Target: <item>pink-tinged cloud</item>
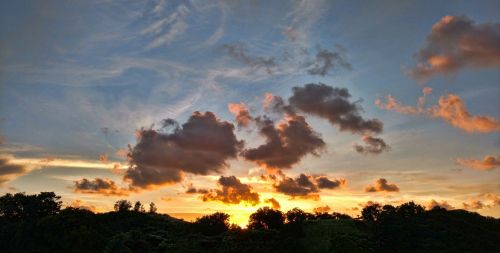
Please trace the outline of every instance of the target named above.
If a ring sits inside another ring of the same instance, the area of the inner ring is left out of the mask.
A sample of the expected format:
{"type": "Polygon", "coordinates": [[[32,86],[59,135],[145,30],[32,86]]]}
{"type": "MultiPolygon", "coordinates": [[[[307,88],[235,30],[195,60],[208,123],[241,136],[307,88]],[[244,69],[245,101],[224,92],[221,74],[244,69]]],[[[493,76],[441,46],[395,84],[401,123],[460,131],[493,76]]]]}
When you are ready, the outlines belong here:
{"type": "Polygon", "coordinates": [[[496,68],[500,67],[500,23],[485,23],[477,24],[472,20],[465,16],[445,16],[432,27],[431,32],[427,37],[424,47],[420,49],[416,56],[417,62],[416,66],[410,70],[407,74],[411,77],[423,82],[431,76],[439,74],[452,74],[464,68],[496,68]]]}
{"type": "Polygon", "coordinates": [[[301,198],[308,199],[319,200],[319,192],[323,189],[336,189],[346,185],[346,180],[341,178],[342,179],[330,179],[325,176],[313,176],[311,175],[301,174],[295,178],[288,177],[283,174],[281,179],[275,178],[273,186],[277,192],[290,196],[293,198],[301,198]]]}
{"type": "Polygon", "coordinates": [[[427,108],[424,107],[426,96],[431,93],[431,89],[426,87],[423,91],[423,96],[419,97],[417,106],[406,106],[402,104],[390,95],[388,95],[385,103],[379,99],[375,100],[375,104],[382,109],[398,112],[403,114],[420,115],[424,115],[431,118],[439,118],[453,126],[471,133],[487,133],[500,131],[500,120],[493,117],[481,115],[471,115],[462,99],[458,95],[450,94],[440,97],[437,104],[435,104],[427,108]]]}
{"type": "Polygon", "coordinates": [[[464,209],[469,210],[477,210],[482,209],[487,207],[482,201],[478,200],[470,200],[467,202],[463,202],[462,204],[464,209]]]}
{"type": "Polygon", "coordinates": [[[440,97],[437,105],[432,106],[429,110],[429,115],[432,117],[444,119],[447,123],[471,133],[476,132],[486,133],[500,131],[500,120],[496,119],[492,117],[479,115],[480,116],[474,116],[469,113],[462,99],[458,95],[448,94],[449,95],[440,97]]]}
{"type": "Polygon", "coordinates": [[[388,181],[384,178],[378,178],[373,185],[369,185],[365,188],[365,192],[399,192],[399,187],[395,184],[388,183],[388,181]]]}
{"type": "Polygon", "coordinates": [[[228,104],[228,109],[236,118],[236,119],[238,126],[243,127],[247,127],[251,123],[252,119],[248,110],[244,103],[234,104],[236,103],[232,103],[228,104]]]}
{"type": "Polygon", "coordinates": [[[496,168],[500,167],[500,154],[495,155],[497,156],[489,155],[485,156],[482,160],[474,159],[468,159],[458,158],[456,162],[462,166],[478,170],[492,170],[496,168]]]}

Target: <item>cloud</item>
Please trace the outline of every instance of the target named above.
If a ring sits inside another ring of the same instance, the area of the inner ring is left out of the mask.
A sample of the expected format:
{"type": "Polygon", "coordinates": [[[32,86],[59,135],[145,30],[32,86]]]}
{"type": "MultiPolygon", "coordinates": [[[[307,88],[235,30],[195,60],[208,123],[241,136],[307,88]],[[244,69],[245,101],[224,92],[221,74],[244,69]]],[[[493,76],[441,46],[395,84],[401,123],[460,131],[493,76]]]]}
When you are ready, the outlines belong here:
{"type": "Polygon", "coordinates": [[[311,83],[301,87],[292,87],[293,94],[288,100],[291,106],[305,112],[328,120],[333,125],[338,126],[341,131],[349,131],[356,134],[375,133],[380,133],[383,129],[383,123],[377,119],[366,120],[360,115],[362,108],[358,105],[359,101],[353,102],[349,101],[350,95],[348,90],[344,88],[336,88],[320,83],[317,84],[311,83]]]}
{"type": "Polygon", "coordinates": [[[252,119],[247,108],[244,103],[234,104],[236,103],[232,103],[228,104],[228,110],[234,115],[235,115],[238,126],[243,127],[247,127],[251,123],[252,119]]]}
{"type": "Polygon", "coordinates": [[[258,193],[254,192],[251,186],[247,184],[243,184],[239,179],[234,176],[229,176],[227,177],[221,176],[218,181],[220,189],[212,189],[202,196],[203,201],[220,201],[227,204],[240,204],[242,201],[253,206],[257,205],[260,202],[258,193]]]}
{"type": "Polygon", "coordinates": [[[417,107],[407,106],[401,105],[399,101],[388,94],[386,104],[379,99],[375,100],[375,104],[380,108],[387,110],[395,111],[403,114],[422,115],[433,118],[439,118],[451,125],[455,127],[466,131],[472,133],[478,132],[482,133],[486,133],[500,131],[500,120],[487,116],[478,115],[478,116],[471,115],[467,109],[463,101],[458,95],[450,94],[439,98],[438,103],[427,108],[424,108],[424,105],[426,97],[431,92],[431,88],[424,88],[423,92],[423,96],[419,97],[417,107]]]}
{"type": "Polygon", "coordinates": [[[456,162],[461,165],[467,167],[478,170],[492,170],[500,166],[500,154],[495,155],[497,156],[489,155],[485,156],[482,160],[470,159],[466,159],[458,158],[456,162]]]}
{"type": "Polygon", "coordinates": [[[487,193],[483,195],[486,199],[492,202],[492,204],[490,205],[495,206],[500,205],[500,195],[491,193],[487,193]]]}
{"type": "Polygon", "coordinates": [[[327,213],[331,211],[332,209],[327,205],[323,206],[315,207],[313,210],[314,213],[327,213]]]}
{"type": "Polygon", "coordinates": [[[153,41],[148,44],[147,49],[153,49],[164,45],[168,45],[174,41],[186,31],[188,27],[186,19],[191,10],[185,4],[180,4],[172,13],[167,16],[157,20],[146,28],[141,31],[141,34],[145,36],[153,36],[153,41]]]}
{"type": "Polygon", "coordinates": [[[241,154],[246,160],[253,161],[262,166],[272,169],[284,169],[289,168],[294,164],[299,162],[306,154],[318,155],[318,152],[325,147],[325,143],[322,139],[320,135],[313,130],[306,121],[304,117],[297,115],[286,115],[285,119],[276,126],[272,120],[266,117],[257,117],[255,120],[261,135],[265,137],[266,142],[256,148],[249,148],[242,151],[241,154]]]}
{"type": "Polygon", "coordinates": [[[266,203],[267,203],[271,204],[273,209],[279,210],[281,207],[279,203],[276,199],[272,198],[268,198],[270,199],[266,199],[265,202],[266,203]]]}
{"type": "Polygon", "coordinates": [[[0,185],[5,182],[10,180],[14,177],[24,174],[28,172],[28,168],[24,165],[13,163],[12,163],[10,158],[4,157],[0,157],[0,185]]]}
{"type": "Polygon", "coordinates": [[[439,202],[433,199],[432,200],[428,202],[425,206],[427,210],[432,210],[434,208],[438,207],[443,208],[447,210],[453,210],[454,208],[454,207],[450,205],[447,201],[443,201],[439,202]]]}
{"type": "Polygon", "coordinates": [[[187,189],[185,193],[190,194],[198,194],[196,193],[204,194],[208,193],[208,190],[204,189],[200,189],[196,188],[191,184],[190,184],[187,189]]]}
{"type": "Polygon", "coordinates": [[[184,173],[190,173],[198,175],[206,175],[210,173],[218,173],[227,167],[227,159],[236,158],[238,151],[243,147],[243,142],[237,140],[234,131],[234,125],[228,122],[219,120],[212,112],[194,112],[185,124],[179,127],[173,119],[165,120],[163,128],[158,130],[148,129],[140,129],[137,144],[130,148],[129,154],[130,166],[126,172],[125,178],[134,186],[145,188],[150,186],[181,182],[184,173]],[[170,134],[169,128],[173,128],[170,134]]]}
{"type": "Polygon", "coordinates": [[[242,43],[234,43],[232,44],[226,44],[222,47],[227,53],[231,57],[236,60],[244,64],[256,69],[263,68],[267,71],[268,74],[272,74],[275,69],[277,68],[277,64],[273,58],[256,57],[248,55],[242,43]]]}
{"type": "Polygon", "coordinates": [[[345,51],[341,46],[337,46],[338,51],[331,51],[324,49],[319,48],[316,55],[315,62],[311,64],[313,65],[308,69],[308,73],[312,75],[317,75],[324,76],[328,74],[328,72],[334,69],[338,66],[343,67],[347,69],[351,69],[351,65],[345,58],[345,51]]]}
{"type": "Polygon", "coordinates": [[[385,151],[386,152],[390,150],[390,146],[386,144],[384,140],[380,138],[373,137],[368,135],[364,135],[362,139],[365,144],[364,146],[356,144],[354,146],[355,151],[362,154],[380,154],[385,151]]]}
{"type": "Polygon", "coordinates": [[[82,200],[73,200],[68,206],[73,208],[87,210],[95,213],[97,210],[96,206],[89,204],[84,203],[82,200]]]}
{"type": "Polygon", "coordinates": [[[304,174],[300,174],[298,177],[294,178],[283,176],[283,178],[274,183],[273,186],[277,192],[290,196],[293,198],[297,197],[318,200],[319,198],[318,192],[322,189],[335,189],[345,185],[346,183],[345,179],[337,179],[331,180],[324,176],[313,176],[304,174]]]}
{"type": "Polygon", "coordinates": [[[379,178],[375,183],[374,185],[370,185],[365,188],[365,192],[399,192],[399,187],[395,184],[389,184],[385,178],[379,178]]]}
{"type": "Polygon", "coordinates": [[[128,196],[131,190],[130,189],[120,188],[113,180],[107,179],[96,178],[91,180],[84,178],[80,180],[74,181],[74,191],[78,193],[91,194],[99,194],[107,196],[113,195],[120,196],[128,196]]]}
{"type": "Polygon", "coordinates": [[[433,26],[431,32],[428,36],[425,44],[416,55],[417,63],[415,67],[408,72],[409,76],[418,80],[424,81],[431,76],[438,74],[451,74],[468,67],[479,68],[496,68],[500,67],[500,23],[485,23],[477,24],[472,20],[466,16],[445,16],[433,26]]]}
{"type": "Polygon", "coordinates": [[[108,163],[109,159],[108,161],[108,155],[106,154],[100,154],[99,157],[99,161],[101,161],[103,163],[108,163]]]}
{"type": "Polygon", "coordinates": [[[337,188],[346,184],[346,180],[344,179],[337,179],[331,180],[329,179],[325,176],[317,176],[319,177],[315,177],[315,179],[317,183],[318,188],[323,189],[333,189],[337,188]]]}
{"type": "Polygon", "coordinates": [[[462,99],[458,95],[448,94],[447,96],[443,96],[439,98],[438,104],[429,109],[429,113],[431,117],[440,118],[444,120],[455,127],[459,128],[471,133],[475,132],[490,133],[488,132],[500,131],[500,120],[487,116],[472,116],[468,111],[462,99]]]}
{"type": "Polygon", "coordinates": [[[482,201],[478,200],[470,200],[470,201],[462,203],[464,209],[469,210],[477,210],[482,209],[486,207],[487,207],[482,201]]]}

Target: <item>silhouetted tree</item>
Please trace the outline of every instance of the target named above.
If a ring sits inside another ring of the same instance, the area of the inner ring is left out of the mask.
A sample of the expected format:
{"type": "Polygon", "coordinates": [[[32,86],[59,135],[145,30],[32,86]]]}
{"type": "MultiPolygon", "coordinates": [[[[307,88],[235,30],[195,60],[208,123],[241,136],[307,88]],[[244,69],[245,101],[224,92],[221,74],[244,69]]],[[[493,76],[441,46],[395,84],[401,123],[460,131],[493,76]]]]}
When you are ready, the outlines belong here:
{"type": "Polygon", "coordinates": [[[151,202],[149,205],[149,210],[148,212],[152,214],[156,213],[157,212],[157,208],[155,204],[156,203],[151,202]]]}
{"type": "Polygon", "coordinates": [[[145,212],[145,210],[141,202],[139,201],[137,201],[134,205],[133,211],[138,212],[145,212]]]}
{"type": "Polygon", "coordinates": [[[229,220],[230,216],[228,214],[220,212],[217,212],[210,215],[206,215],[196,220],[195,223],[199,231],[206,235],[215,235],[220,234],[227,231],[230,227],[229,220]]]}
{"type": "Polygon", "coordinates": [[[295,223],[304,221],[310,217],[312,215],[308,213],[307,213],[302,210],[298,208],[294,208],[290,210],[285,214],[287,222],[290,223],[295,223]]]}
{"type": "Polygon", "coordinates": [[[114,210],[118,212],[130,211],[131,207],[132,209],[132,204],[127,200],[119,200],[115,202],[114,206],[114,210]]]}
{"type": "Polygon", "coordinates": [[[259,208],[256,212],[250,215],[248,227],[251,229],[279,229],[283,226],[285,218],[282,212],[268,207],[262,207],[264,208],[259,208]]]}
{"type": "Polygon", "coordinates": [[[361,212],[361,216],[364,221],[372,222],[377,220],[379,217],[381,211],[381,207],[380,205],[375,203],[364,207],[361,212]]]}
{"type": "Polygon", "coordinates": [[[24,193],[17,193],[13,195],[9,193],[1,197],[0,198],[0,217],[4,217],[9,220],[21,220],[37,218],[41,218],[46,216],[58,214],[61,208],[62,202],[58,199],[62,198],[53,192],[41,192],[40,194],[28,195],[24,193]]]}
{"type": "Polygon", "coordinates": [[[405,218],[422,215],[424,213],[425,209],[420,205],[415,204],[412,200],[411,202],[405,203],[401,205],[397,208],[396,213],[402,217],[405,218]]]}

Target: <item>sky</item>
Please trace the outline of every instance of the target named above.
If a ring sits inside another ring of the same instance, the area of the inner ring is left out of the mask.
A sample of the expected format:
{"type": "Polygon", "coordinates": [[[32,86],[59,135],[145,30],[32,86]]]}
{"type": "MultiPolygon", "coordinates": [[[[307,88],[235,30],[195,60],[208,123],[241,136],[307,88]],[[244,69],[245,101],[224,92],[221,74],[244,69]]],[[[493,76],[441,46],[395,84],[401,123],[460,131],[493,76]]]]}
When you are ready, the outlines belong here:
{"type": "Polygon", "coordinates": [[[296,206],[308,211],[342,212],[355,216],[369,203],[398,204],[414,201],[427,207],[439,206],[450,209],[464,209],[500,218],[500,3],[496,1],[235,1],[119,1],[101,0],[79,1],[21,1],[0,2],[0,193],[53,191],[62,196],[63,204],[103,212],[112,210],[114,202],[120,199],[156,204],[160,212],[187,219],[219,211],[230,213],[232,222],[245,226],[249,214],[265,205],[287,211],[296,206]]]}

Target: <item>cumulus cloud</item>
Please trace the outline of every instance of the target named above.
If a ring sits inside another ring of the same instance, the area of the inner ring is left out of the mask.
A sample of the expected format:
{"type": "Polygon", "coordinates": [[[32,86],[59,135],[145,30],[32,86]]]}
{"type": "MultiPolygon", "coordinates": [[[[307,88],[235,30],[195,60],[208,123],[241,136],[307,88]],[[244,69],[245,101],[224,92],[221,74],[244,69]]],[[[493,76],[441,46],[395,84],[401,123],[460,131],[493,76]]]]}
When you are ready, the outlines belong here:
{"type": "Polygon", "coordinates": [[[246,160],[253,161],[262,166],[272,169],[282,169],[289,168],[294,164],[300,161],[305,155],[310,154],[317,155],[320,150],[324,148],[325,144],[320,135],[313,130],[302,116],[298,115],[287,115],[283,121],[276,126],[272,120],[266,117],[257,117],[255,120],[261,135],[265,137],[266,141],[265,143],[255,148],[249,148],[242,151],[241,154],[246,160]]]}
{"type": "Polygon", "coordinates": [[[131,185],[144,188],[152,186],[180,182],[184,173],[190,173],[198,175],[206,175],[210,173],[218,173],[226,167],[228,159],[235,158],[243,145],[243,141],[238,141],[234,133],[234,125],[228,122],[219,120],[212,112],[194,112],[185,124],[179,126],[173,119],[165,120],[163,128],[158,130],[148,129],[141,129],[138,136],[138,140],[135,146],[131,147],[128,155],[130,166],[126,172],[125,179],[130,181],[131,185]]]}
{"type": "Polygon", "coordinates": [[[454,73],[466,67],[481,68],[496,68],[500,67],[500,23],[485,23],[477,24],[472,20],[465,16],[445,16],[432,27],[431,32],[428,36],[425,44],[416,55],[417,63],[415,67],[409,71],[408,75],[413,78],[423,81],[432,76],[438,74],[449,74],[454,73]]]}
{"type": "Polygon", "coordinates": [[[253,189],[250,185],[241,183],[239,179],[234,176],[229,176],[227,177],[221,176],[218,181],[218,185],[220,186],[220,189],[212,189],[210,190],[202,196],[203,201],[220,201],[227,204],[239,204],[243,202],[254,206],[260,203],[259,194],[253,191],[253,189]]]}
{"type": "Polygon", "coordinates": [[[339,66],[347,69],[351,69],[351,65],[346,59],[345,55],[345,51],[342,47],[338,46],[337,47],[338,50],[334,51],[330,51],[326,49],[319,48],[316,55],[315,62],[311,64],[313,65],[308,69],[308,73],[312,75],[317,75],[324,76],[328,74],[332,70],[339,66]]]}
{"type": "Polygon", "coordinates": [[[273,58],[256,57],[248,55],[244,47],[241,43],[234,43],[232,44],[226,44],[222,47],[227,53],[231,57],[236,60],[251,67],[256,69],[263,68],[271,75],[276,68],[277,64],[273,58]]]}
{"type": "Polygon", "coordinates": [[[304,174],[300,174],[297,178],[292,178],[285,176],[282,177],[281,180],[276,180],[273,186],[277,192],[290,196],[293,198],[297,197],[302,198],[307,198],[317,200],[319,199],[319,195],[317,193],[322,189],[335,189],[345,185],[346,183],[345,179],[337,179],[331,180],[324,176],[313,176],[304,174]]]}
{"type": "Polygon", "coordinates": [[[454,207],[450,205],[447,201],[441,201],[439,202],[433,199],[432,200],[428,202],[425,206],[427,210],[431,210],[437,207],[446,209],[447,210],[453,210],[454,208],[454,207]]]}
{"type": "Polygon", "coordinates": [[[321,83],[317,84],[307,84],[303,87],[293,87],[293,95],[288,99],[291,106],[305,112],[328,120],[333,125],[338,126],[341,131],[348,131],[359,134],[374,133],[380,133],[383,129],[383,123],[377,119],[364,119],[361,115],[362,109],[358,101],[353,102],[349,101],[351,95],[347,89],[343,88],[335,88],[321,83]]]}
{"type": "Polygon", "coordinates": [[[364,146],[357,144],[353,145],[356,152],[363,154],[380,154],[383,152],[389,151],[390,150],[390,146],[386,144],[384,140],[380,138],[373,137],[368,135],[364,135],[362,139],[365,144],[364,146]]]}
{"type": "Polygon", "coordinates": [[[387,100],[384,104],[380,99],[375,100],[375,104],[382,109],[395,111],[403,114],[424,115],[433,118],[439,118],[451,125],[457,128],[473,133],[477,132],[482,133],[486,133],[500,131],[500,120],[489,116],[478,115],[478,116],[471,115],[462,99],[458,95],[450,94],[440,97],[437,104],[433,105],[428,108],[424,108],[425,98],[431,92],[431,88],[424,88],[424,95],[419,98],[417,107],[405,106],[390,95],[387,96],[387,100]]]}
{"type": "Polygon", "coordinates": [[[243,103],[234,104],[236,103],[231,103],[229,104],[228,105],[228,109],[236,118],[236,119],[238,126],[243,127],[248,127],[252,120],[252,118],[245,104],[243,103]]]}
{"type": "Polygon", "coordinates": [[[500,154],[495,155],[497,156],[489,155],[485,156],[482,160],[472,159],[465,159],[461,158],[457,159],[457,163],[463,166],[474,169],[479,170],[492,170],[500,166],[500,154]]]}
{"type": "Polygon", "coordinates": [[[131,190],[119,187],[113,180],[107,179],[96,178],[91,180],[84,178],[80,180],[74,181],[74,191],[78,193],[91,194],[99,194],[107,196],[111,195],[122,196],[128,196],[131,190]]]}
{"type": "Polygon", "coordinates": [[[28,171],[28,168],[24,165],[13,163],[12,162],[10,158],[4,157],[0,157],[0,185],[5,182],[9,181],[10,180],[14,177],[24,174],[28,171]]]}
{"type": "Polygon", "coordinates": [[[384,178],[380,178],[372,185],[370,185],[365,188],[365,192],[399,192],[399,187],[395,184],[391,184],[384,178]]]}
{"type": "Polygon", "coordinates": [[[327,213],[331,211],[332,209],[327,205],[323,206],[321,206],[313,208],[313,212],[316,213],[327,213]]]}
{"type": "Polygon", "coordinates": [[[489,132],[500,131],[500,120],[487,116],[474,116],[469,113],[462,99],[458,95],[448,94],[447,96],[443,96],[439,98],[438,104],[429,109],[429,113],[431,117],[440,118],[453,126],[464,130],[468,132],[478,132],[487,133],[489,132]]]}
{"type": "Polygon", "coordinates": [[[477,210],[482,209],[486,207],[487,207],[482,201],[478,200],[470,200],[470,201],[462,203],[464,209],[469,210],[477,210]]]}
{"type": "Polygon", "coordinates": [[[276,199],[272,198],[268,198],[270,199],[266,199],[265,202],[266,203],[267,203],[271,204],[272,208],[278,210],[282,207],[280,206],[279,202],[276,199]]]}

